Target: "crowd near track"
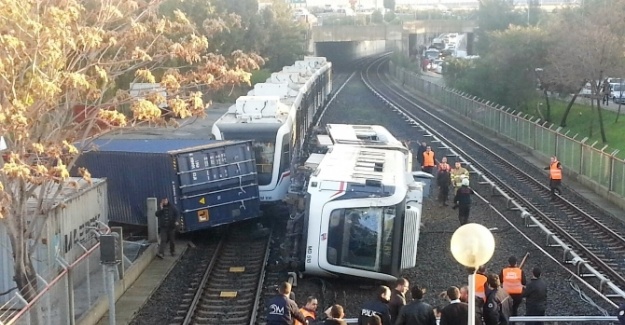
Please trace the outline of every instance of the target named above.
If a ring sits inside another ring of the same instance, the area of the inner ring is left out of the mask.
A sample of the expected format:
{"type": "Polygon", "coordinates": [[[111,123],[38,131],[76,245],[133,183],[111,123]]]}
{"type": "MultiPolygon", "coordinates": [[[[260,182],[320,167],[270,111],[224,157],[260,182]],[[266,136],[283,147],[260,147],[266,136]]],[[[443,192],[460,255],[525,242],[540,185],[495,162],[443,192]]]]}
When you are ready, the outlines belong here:
{"type": "Polygon", "coordinates": [[[238,324],[255,324],[257,307],[261,298],[266,265],[269,254],[269,245],[271,238],[271,233],[270,229],[252,230],[248,227],[238,226],[240,227],[230,227],[228,231],[220,241],[210,261],[206,264],[203,272],[199,272],[196,282],[190,284],[190,291],[196,291],[188,294],[188,298],[178,311],[179,316],[174,324],[238,324]]]}
{"type": "Polygon", "coordinates": [[[597,289],[606,300],[612,301],[615,306],[624,301],[625,295],[625,228],[621,223],[614,221],[613,217],[571,191],[565,190],[561,196],[551,197],[545,172],[505,150],[483,134],[470,130],[471,125],[455,123],[453,119],[444,120],[421,105],[418,98],[397,86],[387,75],[388,58],[380,58],[363,70],[361,76],[364,83],[386,103],[404,117],[408,124],[439,139],[445,139],[441,147],[448,152],[448,156],[457,156],[462,160],[467,161],[478,176],[480,189],[490,189],[489,197],[500,198],[490,203],[494,208],[502,211],[517,210],[524,221],[526,228],[540,228],[547,235],[546,246],[561,246],[564,251],[563,258],[558,258],[562,264],[570,265],[575,273],[597,289]]]}

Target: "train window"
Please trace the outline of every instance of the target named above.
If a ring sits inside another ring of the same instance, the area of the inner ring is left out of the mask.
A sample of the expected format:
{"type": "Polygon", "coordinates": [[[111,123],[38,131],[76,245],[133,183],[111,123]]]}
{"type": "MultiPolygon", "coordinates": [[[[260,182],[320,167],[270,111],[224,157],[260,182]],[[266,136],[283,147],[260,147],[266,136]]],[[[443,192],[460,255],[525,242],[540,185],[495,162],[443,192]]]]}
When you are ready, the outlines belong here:
{"type": "Polygon", "coordinates": [[[255,153],[256,162],[257,166],[258,178],[259,185],[266,185],[271,183],[273,164],[274,160],[275,146],[274,142],[264,141],[256,141],[253,146],[255,153]]]}
{"type": "Polygon", "coordinates": [[[281,173],[286,171],[290,169],[290,157],[291,159],[290,150],[290,139],[289,134],[285,134],[283,137],[282,142],[282,154],[280,164],[280,171],[281,173]]]}
{"type": "Polygon", "coordinates": [[[367,208],[336,209],[332,212],[330,218],[330,225],[328,233],[328,260],[329,264],[380,272],[383,266],[390,264],[392,253],[392,234],[395,217],[394,209],[384,208],[367,208]]]}

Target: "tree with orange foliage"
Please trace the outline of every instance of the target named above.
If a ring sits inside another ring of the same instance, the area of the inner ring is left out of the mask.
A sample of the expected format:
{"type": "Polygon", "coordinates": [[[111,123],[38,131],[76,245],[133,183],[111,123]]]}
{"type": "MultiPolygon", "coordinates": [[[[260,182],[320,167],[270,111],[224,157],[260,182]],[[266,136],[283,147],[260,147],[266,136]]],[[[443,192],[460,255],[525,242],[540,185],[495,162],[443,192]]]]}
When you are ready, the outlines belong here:
{"type": "MultiPolygon", "coordinates": [[[[60,191],[69,180],[69,173],[81,151],[89,142],[111,129],[132,127],[145,123],[153,125],[165,123],[160,107],[165,103],[175,117],[204,116],[206,106],[198,89],[215,89],[250,81],[250,71],[258,69],[263,60],[258,56],[237,51],[226,56],[207,52],[210,36],[198,33],[196,27],[178,10],[170,18],[158,15],[160,0],[0,0],[0,135],[4,136],[8,146],[0,160],[0,220],[8,230],[15,261],[15,278],[20,294],[30,302],[38,292],[36,274],[30,257],[40,238],[42,225],[49,211],[58,203],[60,191]],[[166,96],[155,91],[141,99],[132,97],[115,82],[130,75],[137,82],[159,83],[167,92],[166,96]],[[88,107],[78,119],[73,110],[77,105],[88,107]]],[[[81,174],[86,180],[90,179],[89,171],[82,169],[81,174]]]]}

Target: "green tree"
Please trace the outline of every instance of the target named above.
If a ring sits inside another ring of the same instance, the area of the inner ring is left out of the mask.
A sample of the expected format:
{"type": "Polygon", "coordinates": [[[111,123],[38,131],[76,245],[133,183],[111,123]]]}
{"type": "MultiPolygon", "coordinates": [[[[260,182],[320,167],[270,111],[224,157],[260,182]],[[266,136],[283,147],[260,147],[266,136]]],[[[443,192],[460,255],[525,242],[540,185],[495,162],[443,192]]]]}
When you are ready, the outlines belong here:
{"type": "Polygon", "coordinates": [[[545,33],[537,28],[531,28],[512,26],[504,31],[495,31],[488,34],[490,45],[484,56],[470,64],[465,64],[466,60],[450,61],[445,76],[452,86],[480,97],[517,109],[527,109],[529,101],[534,98],[537,82],[536,68],[544,66],[548,46],[545,33]]]}
{"type": "Polygon", "coordinates": [[[291,10],[285,2],[275,0],[273,5],[266,8],[261,12],[263,28],[266,32],[266,38],[259,49],[262,56],[267,58],[267,68],[273,71],[279,70],[284,66],[292,64],[293,61],[307,53],[306,44],[307,30],[305,26],[293,22],[291,18],[291,10]]]}
{"type": "Polygon", "coordinates": [[[524,24],[520,14],[515,11],[514,4],[512,1],[504,0],[480,0],[480,3],[477,17],[479,28],[476,32],[477,39],[476,46],[476,51],[482,56],[489,47],[489,33],[495,31],[499,31],[507,29],[511,24],[516,25],[520,25],[524,24]]]}

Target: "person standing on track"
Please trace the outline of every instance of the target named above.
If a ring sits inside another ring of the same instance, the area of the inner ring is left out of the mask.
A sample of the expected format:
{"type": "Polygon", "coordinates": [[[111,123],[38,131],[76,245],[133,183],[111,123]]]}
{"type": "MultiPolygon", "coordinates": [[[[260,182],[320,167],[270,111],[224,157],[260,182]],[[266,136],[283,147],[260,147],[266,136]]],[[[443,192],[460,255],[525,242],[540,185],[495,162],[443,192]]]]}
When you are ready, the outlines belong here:
{"type": "Polygon", "coordinates": [[[449,191],[451,184],[451,179],[449,171],[445,168],[441,169],[439,168],[437,175],[437,184],[439,188],[439,194],[438,199],[441,206],[447,206],[447,200],[449,196],[449,191]]]}
{"type": "Polygon", "coordinates": [[[304,324],[308,324],[308,321],[305,317],[299,310],[297,304],[288,297],[290,297],[292,285],[288,282],[282,282],[279,288],[279,294],[269,301],[268,306],[267,325],[292,325],[294,319],[304,324]]]}
{"type": "Polygon", "coordinates": [[[454,167],[451,171],[451,177],[454,188],[454,194],[462,185],[462,180],[466,178],[467,179],[469,179],[469,174],[468,170],[462,167],[460,161],[456,161],[454,167]]]}
{"type": "Polygon", "coordinates": [[[438,171],[445,170],[449,172],[451,171],[451,167],[447,162],[447,157],[443,157],[438,165],[438,171]]]}
{"type": "Polygon", "coordinates": [[[432,151],[430,146],[427,146],[425,151],[423,154],[422,171],[429,173],[433,175],[433,170],[436,165],[436,160],[434,151],[432,151]]]}
{"type": "Polygon", "coordinates": [[[514,255],[508,258],[509,266],[503,268],[500,274],[499,278],[501,279],[503,288],[511,297],[513,301],[512,311],[511,316],[517,316],[519,307],[522,302],[523,294],[523,288],[526,284],[526,279],[525,275],[523,271],[517,264],[517,259],[514,255]]]}
{"type": "Polygon", "coordinates": [[[551,194],[552,199],[554,199],[556,195],[560,195],[561,193],[560,187],[562,179],[562,169],[561,165],[556,156],[552,156],[550,159],[550,165],[544,168],[545,170],[549,170],[549,174],[551,194]]]}
{"type": "Polygon", "coordinates": [[[423,141],[419,147],[418,147],[416,155],[419,166],[423,166],[423,157],[424,159],[423,153],[426,151],[427,145],[425,141],[423,141]]]}
{"type": "Polygon", "coordinates": [[[625,325],[625,302],[621,304],[617,312],[617,319],[619,320],[619,324],[621,325],[625,325]]]}
{"type": "Polygon", "coordinates": [[[456,192],[454,199],[454,204],[453,209],[458,208],[458,215],[459,221],[461,226],[467,223],[469,218],[470,213],[471,199],[471,195],[473,194],[473,190],[469,186],[469,179],[462,179],[462,185],[456,192]]]}
{"type": "Polygon", "coordinates": [[[178,211],[174,206],[170,204],[168,198],[163,198],[160,203],[159,208],[155,214],[158,220],[159,235],[160,239],[159,250],[157,256],[162,259],[164,257],[165,244],[168,240],[169,244],[170,254],[175,257],[175,233],[178,222],[179,215],[178,211]]]}

